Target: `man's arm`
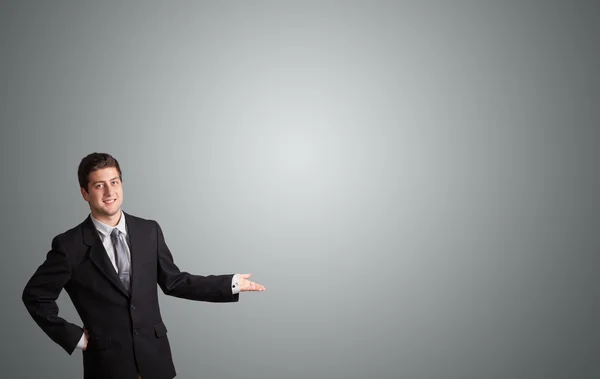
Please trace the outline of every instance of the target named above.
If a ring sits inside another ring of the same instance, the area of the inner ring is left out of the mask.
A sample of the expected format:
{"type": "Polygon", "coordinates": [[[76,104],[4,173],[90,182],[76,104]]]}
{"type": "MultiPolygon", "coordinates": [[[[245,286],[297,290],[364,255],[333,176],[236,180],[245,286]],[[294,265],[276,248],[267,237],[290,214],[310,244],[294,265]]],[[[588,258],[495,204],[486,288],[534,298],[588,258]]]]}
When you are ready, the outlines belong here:
{"type": "Polygon", "coordinates": [[[83,332],[82,328],[65,320],[57,315],[59,311],[56,301],[60,293],[70,278],[70,265],[64,249],[57,236],[52,240],[52,248],[48,253],[45,261],[39,267],[25,286],[22,296],[22,300],[33,319],[48,336],[71,355],[82,337],[83,332]]]}
{"type": "Polygon", "coordinates": [[[239,293],[234,293],[232,289],[234,274],[224,275],[211,275],[207,276],[193,275],[186,272],[181,272],[174,262],[172,255],[165,242],[163,234],[159,225],[155,221],[157,235],[158,263],[157,269],[158,273],[157,281],[163,292],[168,295],[192,300],[214,302],[234,302],[239,300],[239,293]]]}

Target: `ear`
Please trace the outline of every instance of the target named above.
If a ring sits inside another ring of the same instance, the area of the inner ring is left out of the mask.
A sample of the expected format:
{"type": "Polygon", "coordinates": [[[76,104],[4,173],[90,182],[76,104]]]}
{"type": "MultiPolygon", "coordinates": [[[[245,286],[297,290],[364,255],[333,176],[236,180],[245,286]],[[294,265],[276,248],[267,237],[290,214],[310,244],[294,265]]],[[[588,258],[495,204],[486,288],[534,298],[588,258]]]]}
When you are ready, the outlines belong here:
{"type": "Polygon", "coordinates": [[[89,202],[89,195],[86,189],[82,187],[80,187],[80,191],[84,200],[87,202],[89,202]]]}

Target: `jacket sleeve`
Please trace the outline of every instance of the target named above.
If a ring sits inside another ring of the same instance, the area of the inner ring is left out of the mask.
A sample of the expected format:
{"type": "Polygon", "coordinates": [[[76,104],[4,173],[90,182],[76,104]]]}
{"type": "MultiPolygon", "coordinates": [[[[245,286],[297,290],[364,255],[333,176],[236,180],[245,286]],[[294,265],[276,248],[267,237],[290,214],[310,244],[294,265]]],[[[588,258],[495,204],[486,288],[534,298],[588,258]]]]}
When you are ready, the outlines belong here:
{"type": "Polygon", "coordinates": [[[83,333],[83,328],[71,323],[58,316],[59,309],[55,301],[70,278],[70,264],[65,250],[57,236],[52,240],[52,248],[48,253],[45,260],[39,267],[27,283],[22,294],[22,300],[27,310],[37,324],[54,342],[58,344],[70,354],[72,354],[83,333]]]}
{"type": "Polygon", "coordinates": [[[212,302],[235,302],[239,300],[239,294],[233,294],[231,285],[234,274],[224,275],[211,275],[207,276],[193,275],[189,273],[180,271],[174,262],[172,255],[165,242],[163,234],[159,225],[155,221],[157,236],[158,261],[157,268],[157,281],[163,292],[168,295],[192,300],[212,302]]]}

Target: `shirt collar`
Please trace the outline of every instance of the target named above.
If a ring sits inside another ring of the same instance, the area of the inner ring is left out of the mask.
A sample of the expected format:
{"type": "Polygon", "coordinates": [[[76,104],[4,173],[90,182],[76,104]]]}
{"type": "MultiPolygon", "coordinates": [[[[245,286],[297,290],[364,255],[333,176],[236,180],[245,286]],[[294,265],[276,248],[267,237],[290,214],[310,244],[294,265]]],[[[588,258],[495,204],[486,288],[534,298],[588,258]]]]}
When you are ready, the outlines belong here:
{"type": "Polygon", "coordinates": [[[124,212],[121,211],[121,216],[117,225],[113,227],[106,224],[96,219],[90,214],[91,219],[95,227],[99,232],[105,236],[110,236],[114,228],[116,228],[125,235],[127,235],[125,216],[124,212]]]}

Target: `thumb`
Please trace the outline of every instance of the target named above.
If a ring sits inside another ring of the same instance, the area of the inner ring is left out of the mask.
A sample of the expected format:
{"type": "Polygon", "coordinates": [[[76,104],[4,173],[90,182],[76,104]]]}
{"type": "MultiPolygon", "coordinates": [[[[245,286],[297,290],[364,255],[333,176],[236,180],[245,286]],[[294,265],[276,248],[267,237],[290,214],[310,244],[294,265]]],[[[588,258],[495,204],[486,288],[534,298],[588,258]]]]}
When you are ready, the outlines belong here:
{"type": "Polygon", "coordinates": [[[240,277],[244,279],[247,279],[251,277],[251,274],[249,273],[245,274],[240,274],[240,277]]]}

